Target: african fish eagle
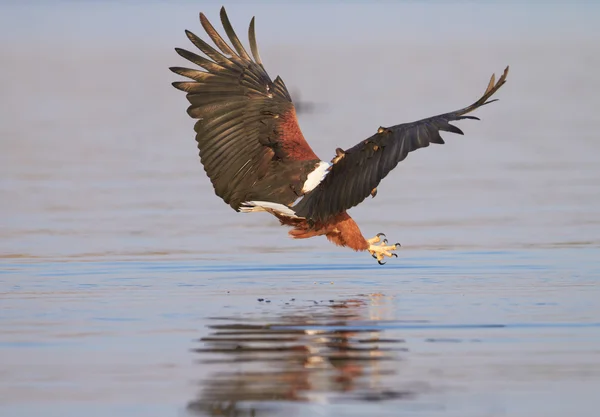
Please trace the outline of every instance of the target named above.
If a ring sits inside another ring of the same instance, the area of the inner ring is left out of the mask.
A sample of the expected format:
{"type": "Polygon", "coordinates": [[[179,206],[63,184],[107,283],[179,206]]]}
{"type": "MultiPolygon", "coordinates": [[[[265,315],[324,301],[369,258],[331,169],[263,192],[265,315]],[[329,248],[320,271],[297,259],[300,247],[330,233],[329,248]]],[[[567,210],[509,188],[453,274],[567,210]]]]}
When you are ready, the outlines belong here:
{"type": "Polygon", "coordinates": [[[268,212],[278,218],[281,224],[292,227],[289,233],[293,238],[300,239],[323,235],[336,245],[350,248],[356,251],[368,251],[381,265],[384,258],[394,256],[399,244],[389,245],[382,232],[367,240],[347,211],[370,196],[374,197],[379,183],[410,152],[433,144],[444,144],[440,131],[464,134],[451,121],[479,118],[465,115],[494,100],[488,100],[506,81],[508,66],[496,83],[493,74],[482,97],[471,105],[456,111],[389,127],[379,127],[372,136],[345,150],[338,148],[330,162],[323,161],[314,153],[302,134],[291,97],[283,81],[279,76],[272,81],[266,71],[258,51],[253,17],[249,26],[250,56],[236,35],[224,8],[220,8],[220,18],[233,49],[218,33],[204,14],[200,13],[201,25],[219,50],[214,48],[191,32],[186,30],[187,37],[206,57],[179,48],[175,49],[178,54],[205,70],[171,67],[172,71],[191,80],[174,82],[174,87],[187,93],[189,116],[197,120],[194,127],[200,159],[217,195],[238,212],[268,212]]]}

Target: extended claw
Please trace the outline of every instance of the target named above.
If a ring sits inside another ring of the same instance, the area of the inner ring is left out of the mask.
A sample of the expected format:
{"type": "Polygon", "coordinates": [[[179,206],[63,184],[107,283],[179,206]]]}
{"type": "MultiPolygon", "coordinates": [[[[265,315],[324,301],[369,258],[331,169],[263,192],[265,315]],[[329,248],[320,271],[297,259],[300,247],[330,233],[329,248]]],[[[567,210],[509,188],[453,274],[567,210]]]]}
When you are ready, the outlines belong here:
{"type": "Polygon", "coordinates": [[[378,233],[374,238],[366,240],[369,244],[368,251],[372,256],[373,258],[377,260],[380,265],[384,265],[387,263],[382,261],[387,257],[394,257],[398,258],[397,254],[392,252],[400,247],[399,243],[392,245],[388,245],[388,240],[384,238],[382,241],[380,237],[386,235],[382,233],[378,233]]]}
{"type": "Polygon", "coordinates": [[[402,247],[401,246],[401,244],[397,242],[398,243],[395,243],[396,248],[402,247]]]}
{"type": "MultiPolygon", "coordinates": [[[[385,234],[383,233],[379,233],[374,237],[372,238],[367,240],[367,241],[369,244],[370,245],[381,242],[382,241],[381,237],[383,236],[385,238],[385,234]]],[[[387,245],[387,240],[385,239],[384,240],[386,243],[387,245]]]]}

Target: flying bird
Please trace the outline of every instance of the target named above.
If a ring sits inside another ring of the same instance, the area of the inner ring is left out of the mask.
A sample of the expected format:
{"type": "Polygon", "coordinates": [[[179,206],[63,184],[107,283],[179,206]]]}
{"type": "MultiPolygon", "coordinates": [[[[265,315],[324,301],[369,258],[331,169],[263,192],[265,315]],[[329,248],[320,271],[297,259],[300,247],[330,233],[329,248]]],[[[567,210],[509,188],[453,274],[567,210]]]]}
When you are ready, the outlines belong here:
{"type": "Polygon", "coordinates": [[[219,16],[231,46],[224,40],[204,14],[200,13],[201,25],[216,47],[210,45],[192,32],[185,30],[188,38],[205,56],[175,47],[176,53],[202,69],[171,67],[171,71],[190,80],[173,82],[175,88],[185,92],[190,105],[186,110],[190,117],[197,120],[194,127],[201,162],[218,196],[239,213],[267,212],[275,216],[283,226],[291,226],[290,237],[301,239],[324,235],[333,244],[359,251],[368,251],[381,265],[386,257],[398,256],[394,252],[401,244],[389,245],[382,232],[369,239],[365,238],[356,223],[346,212],[370,196],[375,197],[379,183],[411,152],[435,144],[444,144],[440,131],[463,135],[462,131],[450,122],[466,119],[479,119],[468,114],[480,107],[497,100],[487,100],[506,82],[508,66],[496,83],[493,74],[483,95],[474,103],[462,109],[412,122],[376,129],[373,135],[348,149],[337,148],[329,161],[320,159],[306,141],[299,126],[293,101],[282,79],[278,76],[272,81],[259,55],[255,32],[255,18],[251,20],[248,31],[250,55],[236,34],[223,7],[219,16]]]}

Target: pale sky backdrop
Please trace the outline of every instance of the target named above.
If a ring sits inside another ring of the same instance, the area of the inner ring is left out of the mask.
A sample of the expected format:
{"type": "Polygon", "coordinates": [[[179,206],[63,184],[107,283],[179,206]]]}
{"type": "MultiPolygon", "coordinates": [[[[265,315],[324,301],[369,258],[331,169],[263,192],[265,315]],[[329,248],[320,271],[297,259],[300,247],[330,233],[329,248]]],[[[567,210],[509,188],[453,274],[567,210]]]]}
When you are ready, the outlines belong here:
{"type": "Polygon", "coordinates": [[[245,32],[250,17],[256,14],[258,36],[261,44],[332,42],[343,39],[347,42],[367,42],[417,38],[421,41],[438,42],[446,36],[485,40],[489,38],[539,38],[560,40],[565,37],[599,37],[600,1],[506,1],[502,2],[480,1],[353,1],[348,2],[240,1],[0,1],[0,34],[2,41],[35,40],[43,44],[54,41],[83,42],[121,39],[160,42],[170,45],[181,39],[183,28],[198,28],[197,13],[203,10],[209,18],[217,20],[220,6],[225,5],[234,26],[241,33],[245,32]]]}

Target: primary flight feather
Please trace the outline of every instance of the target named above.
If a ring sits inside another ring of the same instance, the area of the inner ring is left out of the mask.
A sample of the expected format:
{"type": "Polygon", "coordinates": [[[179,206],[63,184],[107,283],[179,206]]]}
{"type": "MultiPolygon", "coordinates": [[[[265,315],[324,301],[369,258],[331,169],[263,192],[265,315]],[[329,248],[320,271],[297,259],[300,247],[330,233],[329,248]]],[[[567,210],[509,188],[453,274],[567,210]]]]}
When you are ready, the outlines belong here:
{"type": "Polygon", "coordinates": [[[290,235],[295,238],[307,238],[324,235],[334,244],[360,251],[368,251],[381,265],[384,258],[394,256],[399,244],[389,245],[382,232],[370,239],[365,239],[354,220],[347,214],[347,210],[359,204],[370,195],[374,197],[380,181],[412,151],[434,144],[444,144],[440,131],[463,134],[461,130],[449,122],[479,118],[466,115],[486,104],[497,100],[488,100],[506,81],[508,66],[496,83],[493,74],[483,96],[471,105],[461,109],[413,122],[387,127],[379,127],[374,135],[345,150],[337,147],[334,157],[328,162],[317,157],[303,136],[296,117],[296,111],[288,90],[280,77],[271,80],[261,61],[256,40],[254,18],[250,22],[249,31],[250,55],[241,43],[228,18],[225,9],[221,7],[220,18],[231,47],[218,33],[204,14],[200,13],[200,23],[218,50],[191,32],[186,30],[187,37],[206,57],[176,47],[177,53],[202,69],[171,67],[172,71],[191,80],[173,82],[174,87],[185,92],[190,105],[187,110],[190,117],[198,120],[194,127],[201,161],[217,195],[238,212],[269,212],[278,218],[282,225],[291,226],[290,235]]]}

